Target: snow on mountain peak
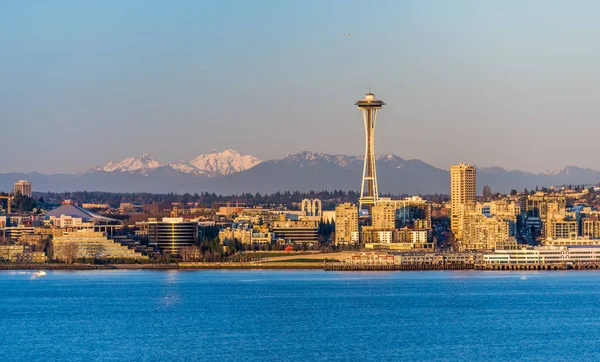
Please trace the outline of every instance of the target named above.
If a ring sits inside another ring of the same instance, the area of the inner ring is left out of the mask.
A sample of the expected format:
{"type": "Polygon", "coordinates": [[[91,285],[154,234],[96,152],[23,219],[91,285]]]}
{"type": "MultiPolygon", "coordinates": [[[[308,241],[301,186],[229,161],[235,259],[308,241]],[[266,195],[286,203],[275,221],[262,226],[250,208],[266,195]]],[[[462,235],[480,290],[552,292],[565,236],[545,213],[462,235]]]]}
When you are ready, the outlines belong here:
{"type": "Polygon", "coordinates": [[[225,175],[246,170],[255,166],[262,161],[252,155],[242,155],[238,152],[232,149],[228,149],[222,152],[214,151],[208,154],[202,154],[189,161],[189,165],[209,175],[225,175]]]}
{"type": "Polygon", "coordinates": [[[253,167],[261,163],[261,160],[251,155],[242,155],[238,152],[232,149],[228,149],[222,152],[214,150],[209,153],[202,154],[189,161],[182,161],[170,164],[169,166],[174,169],[181,172],[207,176],[211,177],[225,175],[243,171],[253,167]]]}
{"type": "Polygon", "coordinates": [[[102,166],[96,166],[87,171],[89,172],[97,171],[112,172],[140,172],[146,174],[150,170],[158,168],[162,166],[161,163],[151,156],[146,153],[139,157],[133,157],[127,158],[121,161],[111,161],[102,166]]]}
{"type": "MultiPolygon", "coordinates": [[[[222,152],[214,150],[209,153],[202,154],[189,161],[181,161],[172,163],[166,166],[167,167],[179,172],[210,177],[225,175],[242,171],[253,167],[262,162],[262,161],[255,157],[250,155],[242,155],[238,152],[232,149],[228,149],[222,152]]],[[[119,161],[111,161],[101,166],[96,166],[85,171],[86,173],[103,171],[104,172],[135,172],[147,175],[149,171],[165,166],[148,154],[144,153],[141,157],[132,157],[119,161]]]]}
{"type": "Polygon", "coordinates": [[[549,176],[555,176],[560,174],[566,170],[568,174],[568,169],[562,168],[564,169],[552,170],[548,170],[543,172],[542,174],[549,176]]]}

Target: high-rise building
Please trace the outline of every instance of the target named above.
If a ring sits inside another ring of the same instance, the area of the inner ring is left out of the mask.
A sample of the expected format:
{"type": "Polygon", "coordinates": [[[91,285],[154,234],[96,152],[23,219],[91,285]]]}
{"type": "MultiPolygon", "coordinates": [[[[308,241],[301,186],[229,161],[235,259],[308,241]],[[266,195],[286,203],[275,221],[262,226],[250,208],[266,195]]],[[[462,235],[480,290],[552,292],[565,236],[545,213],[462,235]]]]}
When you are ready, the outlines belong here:
{"type": "Polygon", "coordinates": [[[345,203],[337,206],[335,210],[335,240],[336,244],[345,244],[358,243],[359,238],[358,235],[358,208],[353,204],[349,203],[345,203]]]}
{"type": "Polygon", "coordinates": [[[491,188],[489,185],[484,185],[482,195],[484,199],[488,199],[492,197],[492,193],[491,188]]]}
{"type": "Polygon", "coordinates": [[[20,180],[14,184],[14,193],[15,195],[19,193],[25,196],[32,197],[32,187],[31,183],[25,180],[20,180]]]}
{"type": "MultiPolygon", "coordinates": [[[[401,227],[410,226],[417,228],[421,228],[430,229],[432,226],[431,218],[432,214],[432,203],[423,199],[418,196],[412,196],[399,200],[386,200],[385,202],[393,204],[396,209],[396,218],[401,227]]],[[[383,199],[379,201],[384,201],[383,199]]]]}
{"type": "Polygon", "coordinates": [[[359,201],[359,210],[362,210],[365,205],[370,209],[372,206],[377,204],[379,195],[377,186],[374,135],[377,111],[382,108],[385,103],[375,98],[374,94],[369,91],[365,96],[365,98],[356,102],[355,105],[362,111],[366,138],[364,162],[363,174],[361,188],[361,193],[359,201]]]}
{"type": "Polygon", "coordinates": [[[462,206],[468,203],[474,203],[476,199],[476,169],[472,165],[461,163],[458,165],[452,165],[450,168],[450,181],[451,203],[451,228],[456,238],[462,237],[462,222],[463,216],[462,206]]]}
{"type": "Polygon", "coordinates": [[[394,205],[385,203],[381,203],[372,207],[372,226],[374,230],[382,231],[383,230],[391,230],[395,229],[396,209],[394,205]]]}

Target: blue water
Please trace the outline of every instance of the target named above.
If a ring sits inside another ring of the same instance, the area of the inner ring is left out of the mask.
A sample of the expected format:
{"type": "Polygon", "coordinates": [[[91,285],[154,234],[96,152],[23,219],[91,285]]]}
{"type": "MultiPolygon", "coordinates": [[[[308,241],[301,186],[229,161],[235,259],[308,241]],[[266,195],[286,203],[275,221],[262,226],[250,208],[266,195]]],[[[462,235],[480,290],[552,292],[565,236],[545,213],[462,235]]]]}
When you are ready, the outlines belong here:
{"type": "Polygon", "coordinates": [[[120,360],[139,361],[162,360],[248,361],[445,360],[600,360],[600,272],[407,272],[351,273],[314,271],[118,271],[49,272],[46,276],[37,277],[29,272],[8,272],[0,272],[0,360],[120,360]]]}

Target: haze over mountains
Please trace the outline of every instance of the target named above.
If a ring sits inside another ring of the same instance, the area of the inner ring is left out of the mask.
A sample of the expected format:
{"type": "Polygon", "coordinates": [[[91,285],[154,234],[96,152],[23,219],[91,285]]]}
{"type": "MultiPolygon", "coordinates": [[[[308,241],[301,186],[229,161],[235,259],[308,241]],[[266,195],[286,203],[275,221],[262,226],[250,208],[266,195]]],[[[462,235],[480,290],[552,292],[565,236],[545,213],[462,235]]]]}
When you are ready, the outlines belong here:
{"type": "MultiPolygon", "coordinates": [[[[213,192],[226,195],[250,192],[270,193],[278,191],[343,190],[359,190],[363,165],[362,156],[331,155],[306,151],[290,155],[282,159],[265,161],[249,155],[241,155],[236,151],[229,149],[222,152],[215,151],[200,155],[191,160],[162,164],[146,153],[140,157],[133,157],[120,161],[112,161],[77,174],[6,173],[0,175],[0,190],[11,191],[14,182],[20,179],[26,179],[32,182],[35,191],[70,191],[149,192],[159,193],[170,192],[213,192]]],[[[406,160],[395,155],[379,155],[377,159],[377,171],[380,192],[395,194],[425,194],[449,192],[449,174],[447,170],[437,168],[419,160],[406,160]]],[[[477,188],[479,194],[484,185],[490,185],[493,192],[508,192],[512,189],[519,189],[568,184],[594,184],[600,181],[600,171],[569,166],[561,170],[536,174],[520,171],[509,171],[496,167],[477,169],[477,188]]]]}

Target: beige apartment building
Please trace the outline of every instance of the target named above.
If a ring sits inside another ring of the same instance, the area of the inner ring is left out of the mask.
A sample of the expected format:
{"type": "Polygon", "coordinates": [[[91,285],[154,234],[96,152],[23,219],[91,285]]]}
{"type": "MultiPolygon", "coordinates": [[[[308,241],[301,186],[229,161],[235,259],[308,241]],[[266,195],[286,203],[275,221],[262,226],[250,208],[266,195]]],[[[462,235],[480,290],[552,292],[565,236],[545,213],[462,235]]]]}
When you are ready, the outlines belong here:
{"type": "Polygon", "coordinates": [[[507,241],[511,238],[511,221],[500,217],[488,217],[481,214],[474,213],[464,216],[464,228],[462,231],[462,237],[458,244],[459,251],[472,250],[491,250],[496,248],[497,244],[507,241]]]}
{"type": "Polygon", "coordinates": [[[516,228],[517,216],[520,212],[520,207],[518,203],[507,200],[500,200],[481,203],[476,203],[469,201],[463,204],[459,205],[461,228],[461,236],[457,244],[458,249],[462,251],[467,250],[488,250],[495,249],[508,241],[513,239],[516,233],[516,228]]]}
{"type": "Polygon", "coordinates": [[[253,229],[233,228],[220,229],[218,237],[221,244],[222,244],[226,241],[237,241],[243,244],[251,244],[253,229]]]}
{"type": "Polygon", "coordinates": [[[517,217],[520,213],[520,207],[519,203],[508,200],[498,200],[494,201],[482,203],[478,203],[476,207],[478,213],[491,215],[495,216],[512,217],[517,217]]]}
{"type": "Polygon", "coordinates": [[[545,225],[545,236],[547,240],[568,239],[576,239],[578,236],[578,223],[574,216],[562,210],[558,211],[553,211],[548,213],[545,225]]]}
{"type": "Polygon", "coordinates": [[[380,203],[372,207],[372,226],[374,230],[391,230],[395,229],[396,209],[394,205],[385,203],[380,203]]]}
{"type": "Polygon", "coordinates": [[[462,237],[463,213],[461,206],[470,202],[475,202],[476,198],[476,169],[472,165],[461,163],[458,165],[452,165],[450,168],[450,178],[451,208],[451,228],[456,238],[460,239],[462,237]]]}
{"type": "Polygon", "coordinates": [[[600,239],[600,219],[598,214],[594,214],[582,219],[581,228],[582,226],[582,236],[587,237],[593,239],[600,239]]]}
{"type": "Polygon", "coordinates": [[[358,243],[358,209],[355,204],[348,203],[344,203],[337,206],[335,210],[335,244],[343,244],[358,243]]]}
{"type": "Polygon", "coordinates": [[[432,203],[417,196],[413,196],[398,200],[393,200],[389,198],[379,198],[379,204],[388,204],[394,206],[396,214],[396,220],[402,227],[411,225],[415,228],[423,228],[430,229],[432,226],[431,220],[432,210],[432,203]]]}

